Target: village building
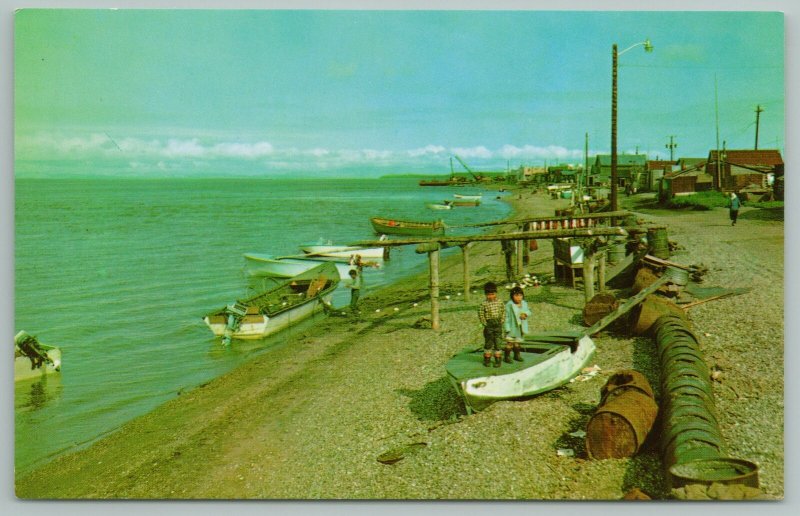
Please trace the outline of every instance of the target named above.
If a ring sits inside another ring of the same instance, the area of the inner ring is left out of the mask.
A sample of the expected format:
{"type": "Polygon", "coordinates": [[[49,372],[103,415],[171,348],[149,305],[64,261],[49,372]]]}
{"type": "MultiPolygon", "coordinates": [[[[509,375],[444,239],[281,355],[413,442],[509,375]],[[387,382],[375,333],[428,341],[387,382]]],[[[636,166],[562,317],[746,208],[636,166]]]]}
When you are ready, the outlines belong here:
{"type": "MultiPolygon", "coordinates": [[[[647,159],[645,154],[619,154],[617,157],[617,170],[618,188],[626,189],[629,185],[637,187],[645,174],[647,169],[647,159]]],[[[598,154],[590,169],[589,184],[595,186],[606,185],[610,185],[611,173],[611,154],[598,154]]]]}
{"type": "Polygon", "coordinates": [[[530,184],[542,184],[546,182],[546,174],[547,172],[546,167],[540,167],[526,166],[522,165],[516,170],[518,182],[530,184]]]}
{"type": "Polygon", "coordinates": [[[706,172],[706,159],[685,158],[678,160],[677,170],[667,173],[658,181],[657,186],[653,189],[658,191],[659,199],[664,200],[680,195],[688,195],[693,193],[712,190],[713,188],[713,177],[706,172]]]}
{"type": "Polygon", "coordinates": [[[782,178],[784,173],[784,163],[779,150],[743,150],[723,149],[710,151],[705,167],[705,172],[713,178],[714,188],[724,191],[739,192],[743,190],[758,191],[765,191],[771,186],[774,179],[778,177],[782,178]]]}
{"type": "Polygon", "coordinates": [[[647,160],[647,166],[646,173],[644,177],[640,179],[637,189],[639,191],[654,191],[658,190],[661,178],[672,172],[676,165],[672,161],[658,160],[647,160]]]}
{"type": "Polygon", "coordinates": [[[577,167],[571,164],[559,164],[547,167],[547,180],[551,183],[577,183],[578,178],[582,172],[582,167],[577,167]]]}

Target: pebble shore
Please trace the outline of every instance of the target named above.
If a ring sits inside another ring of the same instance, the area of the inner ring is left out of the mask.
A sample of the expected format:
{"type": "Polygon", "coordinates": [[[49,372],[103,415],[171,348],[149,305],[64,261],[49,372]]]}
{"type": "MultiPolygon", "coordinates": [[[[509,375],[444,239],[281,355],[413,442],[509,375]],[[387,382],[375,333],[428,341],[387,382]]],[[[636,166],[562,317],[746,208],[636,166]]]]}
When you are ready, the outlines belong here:
{"type": "MultiPolygon", "coordinates": [[[[600,390],[614,370],[641,370],[659,396],[658,366],[652,339],[604,331],[596,338],[599,373],[528,400],[501,402],[468,417],[443,367],[451,355],[481,340],[476,310],[483,297],[479,287],[489,279],[505,284],[500,243],[479,243],[469,252],[475,293],[467,301],[461,287],[462,267],[458,254],[442,261],[441,311],[441,331],[431,331],[426,273],[364,297],[362,318],[330,317],[294,336],[285,345],[260,356],[224,376],[185,393],[89,447],[61,457],[16,481],[16,495],[23,498],[151,499],[619,500],[634,489],[655,500],[676,497],[666,487],[657,438],[650,439],[640,454],[629,459],[589,460],[582,438],[570,435],[584,429],[600,400],[600,390]],[[400,458],[389,465],[377,460],[392,455],[400,458]]],[[[762,498],[784,498],[783,221],[762,218],[756,209],[743,208],[738,225],[731,228],[726,211],[678,212],[650,209],[641,195],[622,199],[623,208],[633,209],[642,220],[668,226],[669,238],[680,246],[671,259],[684,265],[705,264],[704,286],[749,287],[750,292],[692,307],[688,312],[708,365],[722,372],[712,386],[729,455],[759,464],[762,498]]],[[[584,291],[546,282],[540,287],[526,287],[526,298],[533,312],[531,331],[580,329],[584,291]]],[[[538,194],[514,191],[510,199],[517,216],[548,216],[568,203],[538,194]]],[[[552,277],[552,244],[542,239],[525,270],[545,280],[552,277]]],[[[500,299],[509,297],[501,287],[500,299]]]]}

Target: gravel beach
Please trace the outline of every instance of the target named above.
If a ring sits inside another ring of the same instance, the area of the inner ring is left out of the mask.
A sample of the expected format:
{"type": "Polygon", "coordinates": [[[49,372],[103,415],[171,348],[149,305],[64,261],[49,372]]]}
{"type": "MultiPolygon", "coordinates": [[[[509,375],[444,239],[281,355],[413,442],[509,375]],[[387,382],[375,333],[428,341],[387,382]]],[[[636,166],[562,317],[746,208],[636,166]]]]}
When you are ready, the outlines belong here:
{"type": "MultiPolygon", "coordinates": [[[[322,320],[273,351],[263,354],[228,374],[189,391],[86,448],[63,456],[15,481],[17,497],[39,499],[279,499],[618,500],[636,488],[653,499],[675,498],[666,487],[657,438],[649,439],[641,453],[629,459],[589,460],[582,438],[569,434],[584,429],[600,400],[600,390],[614,370],[635,369],[645,374],[659,399],[659,372],[653,339],[605,331],[596,337],[598,375],[524,401],[498,402],[478,414],[467,415],[443,368],[450,356],[481,339],[476,310],[483,297],[479,287],[488,279],[504,283],[503,258],[499,242],[479,243],[469,252],[474,293],[466,301],[461,293],[461,262],[458,254],[443,261],[441,272],[441,330],[430,330],[427,273],[377,292],[366,292],[361,320],[337,316],[322,320]],[[392,464],[379,463],[378,456],[393,451],[403,458],[392,464]],[[560,456],[558,449],[573,449],[574,456],[560,456]]],[[[758,463],[762,499],[784,498],[784,389],[783,329],[784,305],[784,218],[768,210],[743,207],[738,225],[731,227],[726,210],[676,212],[656,209],[649,194],[621,198],[622,207],[635,211],[639,219],[668,226],[669,239],[679,246],[670,260],[686,265],[702,264],[709,269],[702,286],[748,287],[748,293],[703,303],[688,311],[707,364],[721,372],[713,387],[720,425],[730,456],[758,463]]],[[[580,329],[584,295],[582,289],[548,283],[525,289],[533,314],[531,331],[580,329]]],[[[549,216],[569,202],[526,191],[514,191],[510,198],[516,216],[549,216]]],[[[525,271],[543,278],[552,278],[552,244],[541,239],[525,271]]]]}

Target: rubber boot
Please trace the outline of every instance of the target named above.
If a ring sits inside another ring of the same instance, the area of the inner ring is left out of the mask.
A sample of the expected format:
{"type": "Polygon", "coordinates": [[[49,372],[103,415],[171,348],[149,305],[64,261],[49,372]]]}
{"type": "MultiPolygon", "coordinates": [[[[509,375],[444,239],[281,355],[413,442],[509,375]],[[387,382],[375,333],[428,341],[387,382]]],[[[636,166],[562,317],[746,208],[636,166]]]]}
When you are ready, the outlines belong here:
{"type": "Polygon", "coordinates": [[[508,344],[504,349],[504,353],[503,351],[504,356],[503,361],[507,363],[512,363],[512,361],[510,357],[511,355],[512,347],[508,344]]]}
{"type": "Polygon", "coordinates": [[[494,356],[494,366],[495,368],[499,368],[501,365],[501,354],[500,352],[496,352],[494,356]]]}
{"type": "Polygon", "coordinates": [[[514,353],[514,360],[522,362],[523,360],[521,356],[521,345],[519,344],[515,344],[513,349],[514,353]]]}
{"type": "Polygon", "coordinates": [[[489,367],[491,364],[491,360],[492,354],[490,353],[484,353],[483,358],[483,364],[485,367],[489,367]]]}

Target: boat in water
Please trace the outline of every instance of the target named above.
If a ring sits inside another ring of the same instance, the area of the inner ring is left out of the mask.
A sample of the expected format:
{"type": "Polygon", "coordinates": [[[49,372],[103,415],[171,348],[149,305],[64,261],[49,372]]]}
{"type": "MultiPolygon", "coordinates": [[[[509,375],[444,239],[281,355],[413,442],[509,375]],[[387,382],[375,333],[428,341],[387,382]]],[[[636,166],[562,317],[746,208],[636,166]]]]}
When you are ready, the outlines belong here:
{"type": "Polygon", "coordinates": [[[425,222],[407,221],[395,219],[390,219],[378,217],[372,217],[370,221],[376,233],[381,234],[389,234],[413,236],[440,236],[445,234],[445,225],[443,221],[439,220],[431,222],[425,222]]]}
{"type": "Polygon", "coordinates": [[[333,293],[340,281],[339,274],[333,262],[325,262],[246,299],[239,300],[221,309],[207,314],[203,319],[215,336],[223,337],[223,343],[228,344],[231,338],[244,339],[260,339],[275,333],[316,313],[327,310],[330,305],[333,293]]]}
{"type": "Polygon", "coordinates": [[[537,334],[527,335],[521,345],[522,349],[521,354],[522,362],[502,363],[501,368],[483,366],[483,346],[467,349],[453,356],[445,366],[449,378],[464,401],[468,413],[480,411],[496,401],[524,399],[556,388],[568,382],[579,374],[583,368],[587,366],[595,351],[595,344],[588,334],[576,332],[547,332],[537,334]]]}
{"type": "Polygon", "coordinates": [[[310,257],[322,259],[345,261],[351,262],[357,255],[363,260],[380,260],[384,259],[385,251],[383,247],[367,248],[355,246],[337,245],[331,243],[321,244],[305,244],[300,246],[300,249],[310,257]]]}
{"type": "Polygon", "coordinates": [[[428,209],[437,210],[450,210],[452,207],[452,203],[449,201],[445,201],[441,203],[430,203],[426,204],[426,205],[428,209]]]}
{"type": "Polygon", "coordinates": [[[281,279],[287,279],[292,278],[324,263],[332,263],[337,269],[340,279],[347,279],[349,275],[349,270],[355,267],[348,262],[342,262],[302,256],[290,257],[276,257],[270,254],[252,253],[244,253],[247,276],[263,276],[281,279]]]}
{"type": "Polygon", "coordinates": [[[482,200],[482,194],[467,195],[465,194],[453,194],[453,197],[457,199],[466,200],[476,200],[478,201],[482,200]]]}
{"type": "Polygon", "coordinates": [[[14,336],[15,350],[14,375],[15,382],[23,380],[38,378],[51,373],[60,372],[61,366],[61,352],[59,348],[42,344],[33,336],[24,331],[20,331],[14,336]]]}
{"type": "Polygon", "coordinates": [[[482,202],[478,199],[457,199],[453,201],[449,201],[453,206],[460,207],[479,206],[482,202]]]}

